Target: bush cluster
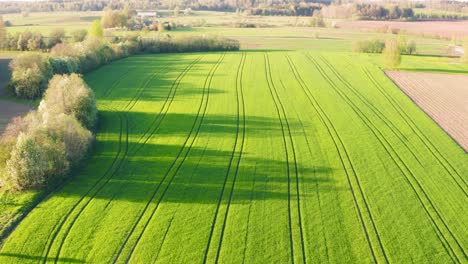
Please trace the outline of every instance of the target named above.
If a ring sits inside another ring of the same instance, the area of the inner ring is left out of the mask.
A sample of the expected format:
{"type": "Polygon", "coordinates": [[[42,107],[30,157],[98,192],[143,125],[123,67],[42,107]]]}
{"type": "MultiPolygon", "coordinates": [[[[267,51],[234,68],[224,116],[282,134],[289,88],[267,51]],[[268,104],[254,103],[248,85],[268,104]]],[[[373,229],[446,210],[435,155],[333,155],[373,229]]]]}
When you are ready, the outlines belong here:
{"type": "Polygon", "coordinates": [[[55,74],[85,73],[102,65],[123,57],[128,56],[128,50],[124,44],[111,44],[101,39],[93,38],[87,38],[85,41],[77,43],[60,43],[55,46],[48,55],[41,53],[24,53],[13,59],[10,65],[12,72],[12,78],[9,86],[9,91],[19,98],[32,99],[39,98],[45,89],[50,78],[55,74]]]}
{"type": "Polygon", "coordinates": [[[33,99],[40,96],[46,87],[48,81],[52,75],[53,71],[47,57],[39,53],[23,53],[15,58],[10,64],[10,68],[12,69],[12,76],[11,81],[8,86],[9,90],[19,97],[29,99],[33,99]]]}
{"type": "Polygon", "coordinates": [[[357,41],[353,43],[353,51],[357,52],[366,53],[382,53],[382,52],[385,47],[385,42],[382,41],[377,39],[372,39],[374,40],[365,40],[357,41]]]}
{"type": "Polygon", "coordinates": [[[167,35],[154,38],[142,38],[136,35],[128,37],[120,37],[111,42],[108,41],[103,38],[87,37],[84,41],[75,43],[59,43],[54,46],[47,55],[38,53],[29,53],[23,54],[14,59],[10,64],[13,77],[9,85],[9,90],[16,96],[21,98],[32,99],[39,98],[42,94],[50,78],[55,74],[85,73],[107,63],[130,55],[139,52],[157,53],[180,52],[219,51],[228,51],[239,50],[239,42],[235,40],[218,37],[192,36],[183,36],[171,37],[167,35]]]}
{"type": "Polygon", "coordinates": [[[78,166],[85,156],[93,139],[92,133],[89,129],[93,128],[97,119],[96,103],[92,91],[76,73],[71,75],[55,75],[50,82],[44,98],[41,102],[37,111],[31,111],[25,118],[17,118],[9,124],[5,132],[2,136],[3,159],[6,159],[6,165],[0,177],[0,186],[13,191],[18,191],[54,185],[61,181],[69,174],[70,170],[78,166]],[[8,157],[4,155],[10,149],[8,157]]]}
{"type": "Polygon", "coordinates": [[[235,51],[239,50],[240,46],[238,41],[226,38],[219,37],[189,36],[180,36],[174,37],[167,36],[163,37],[148,39],[140,39],[140,49],[142,52],[155,53],[187,52],[197,52],[220,51],[235,51]]]}
{"type": "MultiPolygon", "coordinates": [[[[389,42],[384,42],[383,40],[375,39],[370,40],[355,41],[353,44],[352,50],[355,52],[366,53],[382,53],[386,47],[389,42]]],[[[407,42],[404,36],[400,35],[397,40],[398,48],[400,54],[406,54],[411,55],[416,53],[416,45],[415,41],[411,40],[412,41],[407,42]]]]}

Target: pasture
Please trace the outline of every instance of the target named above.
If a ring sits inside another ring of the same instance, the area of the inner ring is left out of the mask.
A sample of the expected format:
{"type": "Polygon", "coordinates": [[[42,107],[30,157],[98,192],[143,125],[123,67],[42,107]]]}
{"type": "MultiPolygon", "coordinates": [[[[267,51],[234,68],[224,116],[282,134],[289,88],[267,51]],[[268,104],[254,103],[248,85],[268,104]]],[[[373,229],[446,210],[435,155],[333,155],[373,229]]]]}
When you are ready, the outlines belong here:
{"type": "Polygon", "coordinates": [[[84,77],[95,91],[100,111],[100,125],[94,154],[87,166],[67,184],[32,210],[5,242],[0,252],[0,263],[57,262],[125,263],[174,262],[269,263],[320,262],[343,263],[396,262],[426,262],[445,263],[466,261],[468,208],[467,190],[468,158],[463,150],[431,119],[385,76],[372,56],[304,50],[300,51],[251,51],[228,53],[212,53],[133,56],[102,67],[84,77]]]}

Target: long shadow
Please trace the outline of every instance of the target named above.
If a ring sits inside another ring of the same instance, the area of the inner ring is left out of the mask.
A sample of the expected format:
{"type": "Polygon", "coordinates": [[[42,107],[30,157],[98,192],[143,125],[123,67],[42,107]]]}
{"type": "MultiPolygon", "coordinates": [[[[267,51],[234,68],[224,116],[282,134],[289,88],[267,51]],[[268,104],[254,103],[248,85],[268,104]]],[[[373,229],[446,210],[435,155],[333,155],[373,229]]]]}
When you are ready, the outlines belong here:
{"type": "MultiPolygon", "coordinates": [[[[182,146],[177,145],[147,144],[141,152],[129,158],[126,164],[106,186],[102,191],[96,194],[93,198],[108,200],[122,200],[136,202],[145,202],[153,189],[160,183],[162,175],[167,171],[170,161],[176,154],[182,146]]],[[[171,184],[171,190],[190,190],[184,195],[168,195],[166,202],[189,203],[217,203],[216,194],[220,193],[222,181],[227,169],[227,157],[232,154],[229,150],[223,151],[198,147],[193,147],[180,172],[176,175],[177,179],[171,184]]],[[[233,203],[241,203],[252,199],[251,189],[241,186],[249,186],[254,175],[256,184],[266,184],[287,183],[287,177],[277,173],[285,171],[286,165],[285,161],[243,157],[242,164],[247,168],[255,168],[255,175],[241,174],[238,178],[233,203]]],[[[328,184],[334,181],[328,176],[333,172],[332,168],[305,164],[299,164],[302,174],[301,183],[321,183],[321,191],[328,191],[328,184]]],[[[88,167],[84,172],[66,186],[54,196],[65,197],[81,196],[89,183],[89,177],[92,177],[93,169],[88,167]]],[[[287,199],[287,189],[277,192],[262,190],[256,190],[256,198],[263,200],[270,200],[287,199]]],[[[99,164],[110,164],[112,158],[111,154],[97,157],[99,164]]],[[[250,154],[246,152],[246,157],[250,154]]]]}
{"type": "MultiPolygon", "coordinates": [[[[43,256],[34,256],[22,254],[8,253],[0,253],[0,261],[1,261],[2,256],[12,258],[18,259],[18,261],[34,261],[41,262],[45,259],[44,258],[43,256]]],[[[85,261],[73,258],[61,257],[62,258],[58,258],[58,262],[61,263],[85,263],[85,261]]],[[[48,263],[49,262],[56,260],[55,257],[50,257],[46,259],[48,263]]]]}
{"type": "MultiPolygon", "coordinates": [[[[196,117],[196,114],[172,113],[167,113],[160,128],[156,132],[158,136],[165,135],[170,135],[174,136],[181,135],[185,135],[190,124],[196,117]]],[[[235,117],[234,115],[206,115],[203,124],[204,130],[200,132],[200,136],[207,135],[224,135],[228,134],[232,135],[236,132],[235,117]]],[[[157,113],[130,112],[127,114],[131,124],[129,132],[130,138],[131,140],[134,136],[143,135],[147,130],[150,125],[150,120],[156,117],[157,113]]],[[[256,116],[248,116],[246,129],[252,132],[256,133],[268,131],[279,131],[274,119],[256,116]]],[[[109,117],[119,112],[115,111],[101,111],[100,114],[103,118],[109,117]]],[[[292,120],[290,125],[299,125],[297,121],[292,120]]],[[[116,127],[114,131],[108,131],[111,133],[113,132],[117,134],[119,132],[116,127]]],[[[301,131],[297,131],[298,135],[301,131]]],[[[132,141],[130,144],[134,144],[132,141]]]]}

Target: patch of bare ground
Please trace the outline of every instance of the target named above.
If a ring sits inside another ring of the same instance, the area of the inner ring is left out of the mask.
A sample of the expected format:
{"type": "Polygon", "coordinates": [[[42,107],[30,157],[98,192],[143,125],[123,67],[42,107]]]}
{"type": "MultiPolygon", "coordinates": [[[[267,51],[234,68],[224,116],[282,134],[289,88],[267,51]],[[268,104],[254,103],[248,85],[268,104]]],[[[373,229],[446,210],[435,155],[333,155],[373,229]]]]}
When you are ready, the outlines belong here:
{"type": "Polygon", "coordinates": [[[388,26],[388,30],[395,29],[406,30],[408,33],[428,36],[433,37],[437,37],[450,38],[454,36],[459,37],[468,36],[468,21],[421,21],[415,22],[393,21],[344,21],[337,24],[339,27],[346,28],[350,28],[362,30],[377,31],[388,26]]]}
{"type": "MultiPolygon", "coordinates": [[[[0,99],[0,134],[3,133],[5,128],[8,123],[13,117],[25,115],[25,114],[32,109],[30,106],[18,103],[0,99]]],[[[5,87],[11,78],[11,74],[10,70],[8,66],[14,54],[0,54],[0,96],[6,95],[5,87]]]]}
{"type": "Polygon", "coordinates": [[[454,140],[458,142],[467,153],[468,151],[468,75],[442,74],[414,72],[390,71],[386,71],[387,75],[422,109],[450,135],[454,140]]]}
{"type": "Polygon", "coordinates": [[[19,116],[23,116],[32,109],[31,106],[26,105],[1,99],[0,100],[0,135],[4,130],[9,121],[14,117],[19,116]]]}

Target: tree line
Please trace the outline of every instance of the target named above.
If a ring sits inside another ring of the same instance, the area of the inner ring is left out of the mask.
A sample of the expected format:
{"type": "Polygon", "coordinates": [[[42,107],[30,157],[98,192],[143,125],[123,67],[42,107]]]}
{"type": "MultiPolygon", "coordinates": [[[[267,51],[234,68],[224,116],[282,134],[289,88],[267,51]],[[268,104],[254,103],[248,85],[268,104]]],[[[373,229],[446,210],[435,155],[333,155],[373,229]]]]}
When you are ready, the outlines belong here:
{"type": "Polygon", "coordinates": [[[13,119],[0,139],[0,187],[15,191],[53,186],[63,181],[82,161],[86,156],[93,140],[93,133],[97,120],[97,109],[93,91],[85,84],[80,75],[112,61],[137,53],[187,52],[202,51],[220,51],[239,50],[239,41],[213,36],[209,37],[199,36],[179,36],[159,35],[153,38],[144,38],[137,34],[116,38],[110,41],[105,38],[102,23],[98,20],[93,22],[84,40],[79,42],[61,42],[52,47],[49,53],[32,52],[24,53],[14,58],[10,64],[12,78],[7,87],[11,94],[20,98],[33,99],[43,97],[37,110],[29,113],[26,117],[13,119]]]}

